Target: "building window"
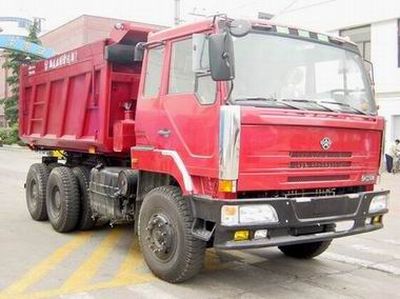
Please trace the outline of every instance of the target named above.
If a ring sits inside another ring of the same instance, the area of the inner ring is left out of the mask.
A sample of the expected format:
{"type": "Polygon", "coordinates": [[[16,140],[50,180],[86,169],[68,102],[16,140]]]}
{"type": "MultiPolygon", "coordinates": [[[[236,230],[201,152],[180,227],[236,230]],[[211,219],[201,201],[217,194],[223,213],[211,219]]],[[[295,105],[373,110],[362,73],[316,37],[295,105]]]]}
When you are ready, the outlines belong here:
{"type": "Polygon", "coordinates": [[[342,30],[340,32],[340,36],[345,37],[349,37],[352,42],[356,43],[361,53],[363,58],[369,61],[371,60],[371,32],[370,25],[360,27],[342,30]]]}
{"type": "Polygon", "coordinates": [[[145,77],[144,88],[144,97],[155,97],[159,94],[159,90],[161,85],[161,79],[163,60],[164,46],[153,48],[148,51],[147,62],[147,68],[145,77]]]}

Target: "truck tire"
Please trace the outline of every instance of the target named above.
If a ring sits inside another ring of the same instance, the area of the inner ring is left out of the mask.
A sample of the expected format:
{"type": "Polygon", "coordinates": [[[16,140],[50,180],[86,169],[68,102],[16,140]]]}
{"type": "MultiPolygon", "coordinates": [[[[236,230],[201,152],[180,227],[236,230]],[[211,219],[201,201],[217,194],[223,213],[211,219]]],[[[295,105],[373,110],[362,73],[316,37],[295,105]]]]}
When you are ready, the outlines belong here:
{"type": "Polygon", "coordinates": [[[50,173],[54,168],[62,166],[66,166],[65,165],[57,162],[53,163],[51,163],[47,164],[47,166],[49,170],[50,173]]]}
{"type": "Polygon", "coordinates": [[[95,220],[92,217],[92,213],[90,205],[89,192],[89,188],[90,174],[89,169],[83,166],[79,166],[72,169],[72,170],[78,182],[79,191],[80,199],[80,213],[77,228],[81,230],[88,230],[92,229],[95,224],[95,220]]]}
{"type": "Polygon", "coordinates": [[[55,230],[59,232],[69,232],[76,228],[78,222],[79,216],[80,201],[79,200],[79,191],[77,179],[70,168],[62,166],[53,169],[49,176],[47,186],[46,203],[49,220],[55,230]]]}
{"type": "Polygon", "coordinates": [[[26,195],[27,207],[30,214],[33,219],[37,221],[44,221],[48,219],[46,207],[46,188],[49,175],[49,172],[45,164],[39,163],[34,163],[30,168],[27,175],[25,187],[26,189],[26,195]]]}
{"type": "Polygon", "coordinates": [[[153,273],[158,277],[166,281],[173,283],[183,282],[197,274],[201,269],[203,265],[206,243],[204,241],[197,239],[192,235],[191,230],[193,219],[191,208],[188,201],[182,198],[181,192],[178,187],[170,186],[162,186],[154,189],[145,196],[140,210],[138,232],[141,251],[148,266],[153,273]]]}
{"type": "Polygon", "coordinates": [[[328,248],[332,241],[333,240],[329,240],[327,241],[323,241],[307,243],[297,244],[292,245],[280,246],[278,247],[281,251],[283,253],[287,256],[299,259],[310,259],[315,257],[321,254],[328,248]]]}

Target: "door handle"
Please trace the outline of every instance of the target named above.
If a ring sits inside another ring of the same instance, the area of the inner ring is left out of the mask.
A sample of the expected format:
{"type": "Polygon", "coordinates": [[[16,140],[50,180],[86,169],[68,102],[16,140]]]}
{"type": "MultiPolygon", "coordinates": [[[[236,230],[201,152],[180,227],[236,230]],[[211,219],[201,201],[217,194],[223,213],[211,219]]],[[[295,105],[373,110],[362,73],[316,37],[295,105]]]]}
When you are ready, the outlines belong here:
{"type": "Polygon", "coordinates": [[[171,132],[170,130],[166,129],[162,129],[158,131],[158,133],[159,135],[164,137],[166,138],[170,136],[171,132]]]}

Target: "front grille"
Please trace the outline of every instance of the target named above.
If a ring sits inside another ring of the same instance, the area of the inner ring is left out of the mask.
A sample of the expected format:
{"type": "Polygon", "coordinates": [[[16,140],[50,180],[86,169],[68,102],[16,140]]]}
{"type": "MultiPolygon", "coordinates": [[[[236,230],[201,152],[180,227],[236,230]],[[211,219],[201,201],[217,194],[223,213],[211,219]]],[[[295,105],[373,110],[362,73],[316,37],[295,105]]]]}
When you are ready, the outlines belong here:
{"type": "Polygon", "coordinates": [[[309,197],[331,196],[336,196],[336,188],[321,188],[321,189],[291,190],[282,193],[283,197],[290,198],[309,197]]]}
{"type": "Polygon", "coordinates": [[[293,161],[295,162],[290,162],[289,167],[292,168],[331,168],[350,167],[351,165],[351,161],[293,161]]]}
{"type": "Polygon", "coordinates": [[[288,182],[304,182],[323,181],[334,181],[345,180],[349,180],[350,176],[348,175],[322,175],[318,176],[314,175],[312,176],[289,176],[288,178],[288,182]]]}
{"type": "Polygon", "coordinates": [[[319,197],[341,195],[354,193],[365,192],[367,187],[363,186],[354,186],[350,187],[324,188],[304,189],[282,190],[257,191],[238,192],[238,198],[289,198],[312,197],[319,197]]]}
{"type": "Polygon", "coordinates": [[[290,157],[295,158],[347,158],[352,156],[352,153],[350,152],[303,152],[297,151],[299,152],[290,152],[289,155],[290,157]]]}
{"type": "Polygon", "coordinates": [[[301,219],[310,219],[330,217],[336,216],[352,215],[356,212],[360,202],[360,198],[354,198],[350,199],[347,197],[335,197],[331,198],[314,198],[309,201],[300,202],[296,201],[295,205],[296,215],[301,219]]]}

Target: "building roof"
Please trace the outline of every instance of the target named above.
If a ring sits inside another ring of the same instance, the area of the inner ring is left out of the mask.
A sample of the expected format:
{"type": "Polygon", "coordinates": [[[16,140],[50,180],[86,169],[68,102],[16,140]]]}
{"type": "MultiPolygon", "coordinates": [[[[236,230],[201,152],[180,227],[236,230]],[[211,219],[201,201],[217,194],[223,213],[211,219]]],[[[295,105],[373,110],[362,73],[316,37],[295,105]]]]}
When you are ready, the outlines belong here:
{"type": "Polygon", "coordinates": [[[140,27],[151,27],[157,30],[167,28],[162,26],[144,23],[104,17],[88,15],[81,15],[81,16],[70,21],[40,36],[40,38],[44,46],[53,49],[57,54],[74,49],[92,42],[104,39],[109,37],[116,23],[130,23],[134,25],[138,25],[140,27]]]}

